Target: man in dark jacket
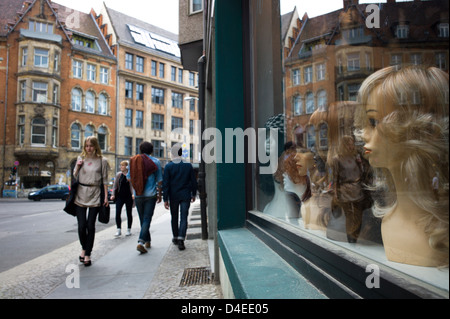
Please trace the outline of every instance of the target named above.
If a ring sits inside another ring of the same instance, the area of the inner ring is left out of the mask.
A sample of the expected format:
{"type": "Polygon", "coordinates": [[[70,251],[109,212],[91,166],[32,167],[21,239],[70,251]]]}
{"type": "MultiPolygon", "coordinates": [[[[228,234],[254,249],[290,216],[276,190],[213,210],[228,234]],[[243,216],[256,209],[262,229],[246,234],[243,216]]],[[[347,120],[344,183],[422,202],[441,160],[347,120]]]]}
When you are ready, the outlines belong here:
{"type": "Polygon", "coordinates": [[[182,152],[181,147],[178,151],[178,156],[172,161],[165,166],[163,180],[163,197],[165,209],[170,209],[172,218],[171,222],[173,237],[172,242],[177,245],[180,250],[185,250],[184,242],[187,230],[187,219],[190,205],[190,201],[194,203],[197,189],[197,183],[192,165],[189,163],[183,162],[181,158],[182,152]]]}

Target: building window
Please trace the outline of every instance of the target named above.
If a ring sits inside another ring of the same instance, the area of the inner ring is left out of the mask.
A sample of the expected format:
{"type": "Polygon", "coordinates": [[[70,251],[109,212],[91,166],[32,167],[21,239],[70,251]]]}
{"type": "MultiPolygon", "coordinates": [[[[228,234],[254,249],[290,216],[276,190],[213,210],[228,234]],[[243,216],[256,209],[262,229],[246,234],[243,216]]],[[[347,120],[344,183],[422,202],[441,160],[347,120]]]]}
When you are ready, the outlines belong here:
{"type": "Polygon", "coordinates": [[[73,90],[72,88],[71,101],[72,110],[77,111],[81,111],[82,99],[82,93],[80,89],[76,88],[74,88],[73,90]]]}
{"type": "Polygon", "coordinates": [[[190,14],[192,14],[200,12],[203,10],[203,1],[201,0],[190,0],[190,14]]]}
{"type": "Polygon", "coordinates": [[[54,57],[54,72],[58,72],[59,70],[59,66],[60,62],[59,53],[55,52],[54,57]]]}
{"type": "Polygon", "coordinates": [[[53,104],[58,105],[60,100],[59,99],[59,85],[55,84],[53,86],[53,95],[52,100],[53,104]]]}
{"type": "Polygon", "coordinates": [[[125,56],[125,68],[129,70],[133,70],[133,55],[128,53],[126,53],[125,56]]]}
{"type": "Polygon", "coordinates": [[[124,137],[124,155],[130,156],[133,155],[132,152],[132,137],[124,137]]]}
{"type": "Polygon", "coordinates": [[[27,90],[26,81],[20,81],[20,101],[23,102],[26,100],[26,94],[27,90]]]}
{"type": "Polygon", "coordinates": [[[95,130],[94,126],[92,125],[87,125],[85,129],[84,136],[84,138],[91,137],[89,136],[94,136],[95,130]]]}
{"type": "Polygon", "coordinates": [[[172,92],[172,107],[182,109],[183,107],[183,94],[180,93],[172,92]]]}
{"type": "Polygon", "coordinates": [[[126,81],[125,84],[125,97],[131,99],[133,98],[133,83],[128,81],[126,81]]]}
{"type": "Polygon", "coordinates": [[[436,53],[435,56],[436,63],[436,67],[437,67],[443,70],[447,70],[447,64],[446,53],[436,53]]]}
{"type": "Polygon", "coordinates": [[[143,128],[144,126],[144,120],[143,111],[139,110],[137,110],[136,113],[136,127],[139,128],[143,128]]]}
{"type": "Polygon", "coordinates": [[[35,145],[45,145],[46,143],[46,122],[44,118],[35,118],[32,120],[31,127],[31,143],[35,145]]]}
{"type": "Polygon", "coordinates": [[[57,142],[58,136],[58,119],[56,118],[52,118],[52,147],[57,147],[58,145],[58,140],[57,142]]]}
{"type": "Polygon", "coordinates": [[[133,115],[133,110],[131,109],[126,108],[125,111],[125,126],[130,127],[131,127],[133,122],[132,123],[133,115]]]}
{"type": "Polygon", "coordinates": [[[195,73],[191,72],[189,72],[189,85],[193,87],[195,86],[195,73]]]}
{"type": "Polygon", "coordinates": [[[144,73],[144,58],[139,56],[136,56],[136,70],[137,72],[144,73]]]}
{"type": "Polygon", "coordinates": [[[408,38],[409,34],[409,26],[407,25],[398,25],[396,28],[396,37],[400,39],[404,39],[408,38]]]}
{"type": "Polygon", "coordinates": [[[322,149],[327,149],[328,145],[328,125],[325,123],[321,123],[319,126],[319,148],[322,149]]]}
{"type": "Polygon", "coordinates": [[[85,101],[85,111],[88,113],[94,113],[95,109],[95,98],[94,94],[90,91],[89,90],[86,94],[85,101]]]}
{"type": "Polygon", "coordinates": [[[108,84],[109,82],[109,69],[105,67],[100,67],[100,80],[102,84],[108,84]]]}
{"type": "Polygon", "coordinates": [[[152,86],[152,103],[159,104],[164,104],[164,89],[157,88],[153,88],[152,86]]]}
{"type": "Polygon", "coordinates": [[[396,66],[400,66],[402,63],[402,55],[400,54],[395,54],[391,55],[391,65],[396,66]]]}
{"type": "Polygon", "coordinates": [[[152,143],[154,147],[153,151],[153,155],[158,158],[164,158],[164,150],[163,141],[157,140],[152,140],[152,143]]]}
{"type": "Polygon", "coordinates": [[[178,69],[178,81],[179,83],[183,83],[183,69],[178,69]]]}
{"type": "Polygon", "coordinates": [[[317,81],[325,80],[325,64],[321,63],[316,66],[316,70],[317,74],[316,73],[317,81]]]}
{"type": "Polygon", "coordinates": [[[152,76],[156,76],[157,74],[157,62],[153,60],[151,62],[151,74],[152,76]]]}
{"type": "Polygon", "coordinates": [[[79,61],[73,60],[73,70],[72,68],[73,76],[74,78],[78,78],[81,79],[82,77],[82,65],[83,65],[81,61],[79,61]]]}
{"type": "Polygon", "coordinates": [[[359,53],[351,53],[347,55],[347,70],[350,71],[356,71],[360,70],[360,58],[359,53]]]}
{"type": "Polygon", "coordinates": [[[71,147],[75,149],[80,149],[81,143],[81,128],[79,124],[75,123],[71,125],[71,147]]]}
{"type": "MultiPolygon", "coordinates": [[[[140,147],[140,145],[143,141],[143,139],[141,138],[136,138],[135,143],[135,154],[139,154],[140,152],[139,145],[140,147]]],[[[154,155],[155,154],[155,148],[154,146],[154,150],[153,154],[155,157],[156,155],[154,155]]]]}
{"type": "Polygon", "coordinates": [[[30,20],[29,23],[29,30],[32,31],[51,34],[53,33],[53,25],[47,23],[30,20]]]}
{"type": "Polygon", "coordinates": [[[42,82],[33,82],[32,86],[33,102],[43,103],[47,103],[47,97],[48,83],[42,82]]]}
{"type": "Polygon", "coordinates": [[[360,87],[360,84],[349,84],[348,87],[348,100],[351,101],[356,101],[357,99],[358,92],[360,87]]]}
{"type": "Polygon", "coordinates": [[[99,145],[102,151],[107,151],[107,130],[104,126],[100,126],[98,130],[98,133],[97,133],[99,145]]]}
{"type": "Polygon", "coordinates": [[[292,81],[294,86],[299,85],[300,85],[300,71],[299,69],[296,69],[292,70],[292,81]]]}
{"type": "Polygon", "coordinates": [[[177,68],[173,66],[171,66],[171,81],[176,81],[176,72],[177,68]]]}
{"type": "Polygon", "coordinates": [[[26,66],[27,65],[28,53],[28,48],[24,47],[26,48],[22,48],[22,66],[26,66]]]}
{"type": "Polygon", "coordinates": [[[24,115],[20,115],[18,121],[18,131],[19,135],[18,142],[19,140],[19,145],[23,145],[24,144],[25,136],[25,117],[24,115]]]}
{"type": "Polygon", "coordinates": [[[153,130],[157,130],[164,131],[164,115],[160,114],[157,114],[153,113],[152,116],[152,128],[153,130]]]}
{"type": "Polygon", "coordinates": [[[294,115],[299,115],[303,114],[303,101],[300,95],[296,95],[293,102],[294,104],[294,115]]]}
{"type": "Polygon", "coordinates": [[[48,68],[49,51],[45,49],[34,48],[34,66],[38,67],[47,68],[48,68]]]}
{"type": "Polygon", "coordinates": [[[438,25],[439,33],[439,37],[446,38],[450,37],[449,36],[449,23],[442,23],[438,25]]]}
{"type": "Polygon", "coordinates": [[[412,64],[417,65],[421,65],[422,63],[422,55],[419,53],[414,53],[410,55],[410,59],[412,64]]]}
{"type": "Polygon", "coordinates": [[[140,101],[144,100],[144,85],[142,84],[137,83],[136,86],[136,99],[138,100],[142,100],[140,101]]]}
{"type": "Polygon", "coordinates": [[[184,127],[183,126],[183,118],[176,117],[172,117],[171,130],[173,131],[175,129],[184,127]]]}
{"type": "Polygon", "coordinates": [[[196,100],[193,98],[192,97],[189,101],[189,103],[190,111],[195,112],[196,110],[196,100]]]}
{"type": "Polygon", "coordinates": [[[304,81],[305,85],[307,83],[311,83],[312,81],[312,74],[313,76],[312,70],[312,66],[309,66],[304,68],[304,81]]]}
{"type": "Polygon", "coordinates": [[[327,109],[327,94],[325,90],[321,90],[317,93],[317,97],[318,111],[321,112],[325,112],[327,109]]]}
{"type": "Polygon", "coordinates": [[[194,134],[194,120],[191,120],[190,118],[189,123],[189,134],[192,135],[194,134]]]}
{"type": "Polygon", "coordinates": [[[315,110],[314,94],[312,92],[308,92],[306,95],[306,114],[312,114],[315,110]]]}
{"type": "Polygon", "coordinates": [[[165,76],[165,64],[163,63],[159,63],[159,76],[160,78],[164,78],[165,76]]]}
{"type": "Polygon", "coordinates": [[[96,80],[96,66],[92,64],[88,64],[87,67],[87,80],[90,81],[95,82],[96,80]]]}
{"type": "Polygon", "coordinates": [[[107,108],[108,110],[107,104],[108,106],[108,101],[107,96],[103,93],[102,92],[99,96],[98,105],[98,113],[102,115],[106,115],[107,113],[107,108]]]}

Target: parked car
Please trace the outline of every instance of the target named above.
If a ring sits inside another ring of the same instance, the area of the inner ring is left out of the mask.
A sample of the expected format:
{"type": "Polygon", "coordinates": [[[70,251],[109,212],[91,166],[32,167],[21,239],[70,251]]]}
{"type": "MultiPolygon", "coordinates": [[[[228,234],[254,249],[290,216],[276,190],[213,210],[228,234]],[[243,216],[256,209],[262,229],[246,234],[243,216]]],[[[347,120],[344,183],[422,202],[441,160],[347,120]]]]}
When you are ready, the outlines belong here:
{"type": "Polygon", "coordinates": [[[69,186],[67,185],[49,185],[39,190],[31,192],[28,195],[28,199],[32,200],[39,201],[42,199],[59,199],[66,200],[69,194],[69,186]]]}

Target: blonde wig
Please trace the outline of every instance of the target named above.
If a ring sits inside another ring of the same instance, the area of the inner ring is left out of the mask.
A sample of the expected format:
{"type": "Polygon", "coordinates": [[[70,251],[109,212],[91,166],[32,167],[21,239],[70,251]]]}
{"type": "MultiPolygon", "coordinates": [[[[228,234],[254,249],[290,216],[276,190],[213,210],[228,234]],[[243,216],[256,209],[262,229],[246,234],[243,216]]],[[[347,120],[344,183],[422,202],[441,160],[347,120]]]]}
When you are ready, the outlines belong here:
{"type": "MultiPolygon", "coordinates": [[[[394,66],[382,69],[369,76],[362,84],[359,91],[358,100],[359,104],[355,117],[357,130],[354,135],[361,137],[369,123],[366,111],[369,97],[378,105],[390,107],[383,119],[375,126],[379,135],[405,150],[404,155],[400,160],[399,168],[401,176],[399,179],[407,185],[409,198],[426,213],[421,218],[420,223],[424,226],[425,232],[429,237],[429,243],[432,248],[448,253],[449,239],[449,224],[448,201],[444,200],[436,203],[432,193],[431,180],[438,171],[442,184],[448,183],[448,111],[449,75],[435,67],[411,66],[402,67],[394,66]]],[[[391,174],[386,168],[376,169],[377,183],[371,190],[382,190],[386,196],[383,200],[384,204],[377,203],[374,208],[378,216],[383,216],[396,205],[396,194],[391,174]]]]}

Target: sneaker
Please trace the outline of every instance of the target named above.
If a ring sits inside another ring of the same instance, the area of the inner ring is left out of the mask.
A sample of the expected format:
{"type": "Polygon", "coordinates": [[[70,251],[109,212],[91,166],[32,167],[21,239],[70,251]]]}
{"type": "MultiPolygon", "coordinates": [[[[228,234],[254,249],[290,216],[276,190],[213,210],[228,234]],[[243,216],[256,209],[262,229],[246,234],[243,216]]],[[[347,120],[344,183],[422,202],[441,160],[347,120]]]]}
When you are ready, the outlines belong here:
{"type": "Polygon", "coordinates": [[[178,246],[179,250],[183,250],[185,249],[184,242],[183,240],[178,240],[178,246]]]}
{"type": "Polygon", "coordinates": [[[130,236],[131,234],[131,229],[128,229],[126,233],[126,236],[130,236]]]}
{"type": "Polygon", "coordinates": [[[137,245],[137,250],[142,254],[147,253],[147,251],[144,246],[140,243],[137,245]]]}
{"type": "Polygon", "coordinates": [[[116,238],[117,237],[121,236],[121,229],[117,229],[117,230],[115,234],[116,238]]]}
{"type": "Polygon", "coordinates": [[[178,245],[178,239],[174,238],[173,237],[172,242],[174,245],[178,245]]]}
{"type": "Polygon", "coordinates": [[[145,244],[145,248],[147,248],[147,249],[151,247],[151,243],[150,242],[146,242],[145,244]]]}

